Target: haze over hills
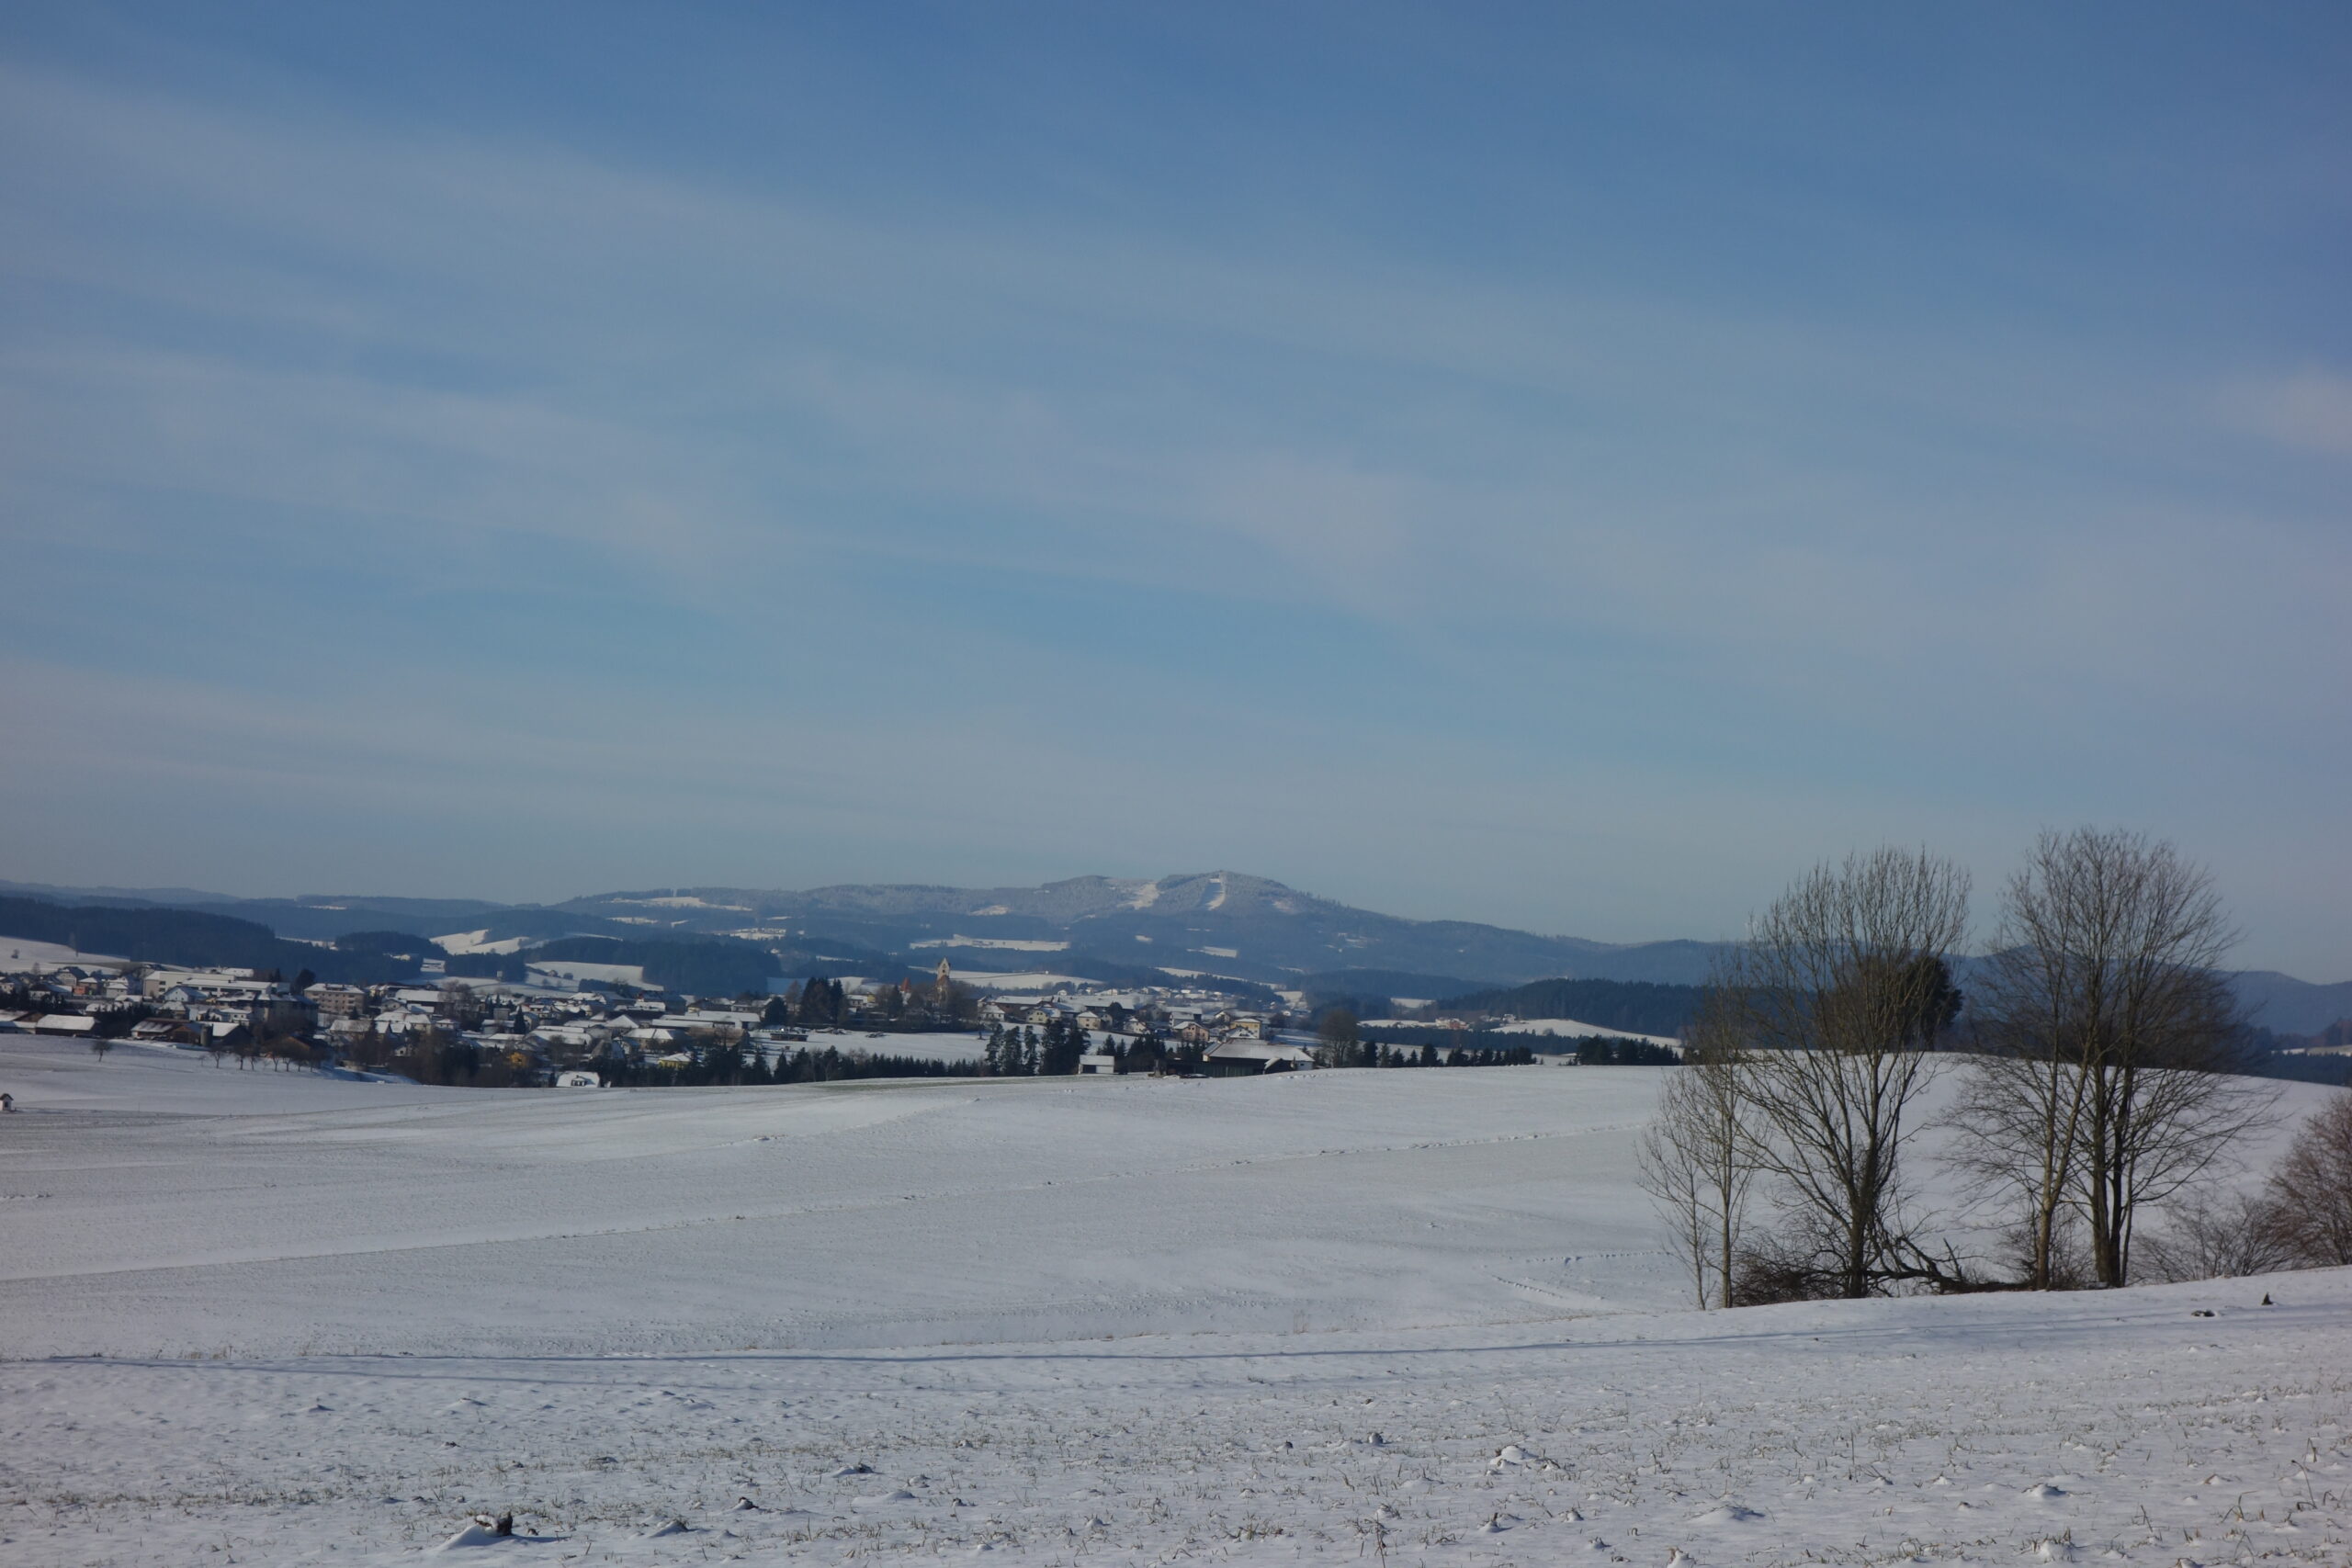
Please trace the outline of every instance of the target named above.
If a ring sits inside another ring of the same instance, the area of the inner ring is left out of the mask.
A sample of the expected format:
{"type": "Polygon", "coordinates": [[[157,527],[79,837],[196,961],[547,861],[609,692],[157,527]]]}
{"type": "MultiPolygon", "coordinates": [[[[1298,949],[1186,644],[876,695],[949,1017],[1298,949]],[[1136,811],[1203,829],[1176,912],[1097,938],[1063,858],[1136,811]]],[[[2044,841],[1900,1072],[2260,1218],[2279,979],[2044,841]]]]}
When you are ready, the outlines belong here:
{"type": "MultiPolygon", "coordinates": [[[[841,885],[797,891],[707,886],[604,892],[549,906],[351,895],[247,899],[188,889],[76,888],[0,882],[0,891],[62,901],[191,908],[266,925],[280,937],[316,942],[385,928],[416,933],[458,952],[592,936],[630,940],[734,937],[773,952],[779,974],[929,966],[944,957],[958,971],[1059,974],[1118,983],[1202,974],[1268,985],[1434,998],[1551,978],[1701,984],[1718,944],[1684,939],[1618,944],[1457,920],[1415,920],[1351,907],[1254,874],[1222,870],[1148,880],[1083,876],[1030,887],[967,888],[930,885],[841,885]]],[[[2312,1032],[2352,1014],[2352,981],[2318,985],[2267,970],[2239,974],[2238,989],[2263,1026],[2280,1032],[2312,1032]]]]}
{"type": "Polygon", "coordinates": [[[1144,880],[1085,876],[1028,888],[845,885],[798,891],[705,886],[601,893],[547,906],[335,895],[243,899],[184,890],[75,889],[42,885],[0,884],[0,890],[80,901],[166,904],[265,922],[283,937],[319,941],[389,925],[430,937],[470,933],[481,943],[571,936],[741,935],[819,956],[866,961],[886,956],[927,964],[945,956],[957,969],[1179,970],[1273,984],[1340,970],[1385,970],[1468,988],[1557,976],[1695,983],[1705,974],[1712,945],[1685,940],[1620,945],[1462,921],[1419,921],[1359,909],[1243,873],[1219,872],[1144,880]]]}
{"type": "Polygon", "coordinates": [[[564,908],[616,920],[662,919],[678,929],[730,930],[749,921],[847,938],[873,949],[933,952],[961,967],[999,968],[1103,962],[1118,965],[1195,970],[1271,984],[1340,970],[1377,969],[1494,985],[1556,976],[1695,982],[1705,974],[1707,944],[1676,942],[1622,945],[1526,932],[1476,922],[1411,920],[1340,904],[1254,874],[1218,871],[1150,880],[1080,877],[1031,888],[845,886],[795,892],[709,888],[601,896],[571,901],[564,908]]]}

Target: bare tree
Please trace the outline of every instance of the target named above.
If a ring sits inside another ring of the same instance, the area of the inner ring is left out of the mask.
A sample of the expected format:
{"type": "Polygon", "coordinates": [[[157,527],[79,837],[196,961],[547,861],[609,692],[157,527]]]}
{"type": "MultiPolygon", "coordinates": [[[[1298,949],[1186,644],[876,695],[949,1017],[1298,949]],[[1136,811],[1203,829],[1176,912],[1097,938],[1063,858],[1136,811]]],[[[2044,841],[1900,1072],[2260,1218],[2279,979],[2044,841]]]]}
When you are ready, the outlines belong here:
{"type": "Polygon", "coordinates": [[[1887,848],[1816,868],[1755,920],[1747,942],[1730,949],[1718,964],[1699,1026],[1706,1038],[1737,1044],[1741,1087],[1755,1122],[1750,1158],[1773,1178],[1826,1289],[1840,1296],[1861,1296],[1891,1278],[1917,1276],[1927,1264],[1899,1224],[1902,1150],[1917,1128],[1908,1112],[1931,1077],[1931,1052],[1959,1008],[1947,961],[1966,931],[1968,880],[1961,868],[1927,853],[1887,848]]]}
{"type": "Polygon", "coordinates": [[[1736,1052],[1695,1037],[1685,1065],[1664,1073],[1657,1111],[1637,1143],[1637,1179],[1667,1224],[1674,1249],[1690,1269],[1698,1305],[1733,1305],[1734,1259],[1745,1240],[1747,1206],[1758,1168],[1753,1154],[1755,1141],[1736,1052]]]}
{"type": "Polygon", "coordinates": [[[1352,1067],[1360,1065],[1360,1023],[1357,1015],[1347,1007],[1335,1007],[1323,1014],[1317,1026],[1318,1044],[1314,1054],[1319,1065],[1329,1067],[1352,1067]]]}
{"type": "Polygon", "coordinates": [[[2215,1168],[2235,1139],[2264,1118],[2269,1098],[2229,1073],[2238,1063],[2242,1024],[2227,978],[2218,966],[2236,938],[2205,873],[2144,834],[2086,829],[2044,833],[2004,894],[2002,929],[1971,1015],[1983,1055],[1973,1064],[1957,1118],[1963,1163],[1984,1186],[2007,1189],[2023,1210],[2030,1236],[2026,1283],[2047,1289],[2061,1205],[2073,1205],[2085,1224],[2096,1281],[2112,1288],[2129,1280],[2133,1224],[2143,1205],[2162,1203],[2215,1168]]]}
{"type": "Polygon", "coordinates": [[[442,1015],[461,1029],[476,1029],[481,1025],[487,1010],[473,988],[460,981],[443,987],[442,1015]]]}
{"type": "Polygon", "coordinates": [[[2304,1123],[2268,1183],[2268,1198],[2280,1232],[2296,1260],[2309,1267],[2352,1266],[2352,1089],[2337,1094],[2304,1123]]]}
{"type": "Polygon", "coordinates": [[[2162,1280],[2180,1281],[2250,1276],[2295,1266],[2295,1250],[2278,1224],[2279,1215],[2267,1197],[2239,1191],[2221,1201],[2201,1198],[2177,1206],[2165,1215],[2165,1224],[2139,1243],[2143,1270],[2162,1280]]]}
{"type": "Polygon", "coordinates": [[[2056,1284],[2058,1243],[2088,1103],[2089,1077],[2079,1070],[2079,1020],[2086,996],[2101,990],[2114,912],[2097,906],[2095,869],[2077,866],[2067,840],[2046,831],[2005,889],[1994,953],[1976,976],[1968,1021],[1983,1055],[1973,1064],[1950,1122],[1960,1135],[1952,1156],[1979,1191],[2006,1196],[2018,1205],[2027,1285],[2043,1291],[2056,1284]]]}
{"type": "Polygon", "coordinates": [[[1695,1146],[1686,1085],[1679,1073],[1669,1072],[1662,1078],[1658,1111],[1638,1135],[1635,1151],[1637,1183],[1650,1199],[1666,1229],[1671,1250],[1690,1272],[1696,1303],[1702,1310],[1711,1303],[1710,1268],[1714,1250],[1703,1161],[1695,1146]]]}

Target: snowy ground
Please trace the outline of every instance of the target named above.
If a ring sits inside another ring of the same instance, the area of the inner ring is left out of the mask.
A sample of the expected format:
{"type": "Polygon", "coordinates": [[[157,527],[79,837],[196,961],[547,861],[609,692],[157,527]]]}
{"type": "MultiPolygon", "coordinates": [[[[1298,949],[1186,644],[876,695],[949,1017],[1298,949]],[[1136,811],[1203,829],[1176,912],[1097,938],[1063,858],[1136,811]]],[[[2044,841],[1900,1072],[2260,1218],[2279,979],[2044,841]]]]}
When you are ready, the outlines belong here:
{"type": "MultiPolygon", "coordinates": [[[[1631,1040],[1669,1046],[1679,1046],[1680,1041],[1674,1037],[1642,1033],[1566,1019],[1531,1019],[1492,1027],[1488,1032],[1500,1034],[1532,1035],[1574,1039],[1595,1037],[1631,1040]]],[[[1364,1030],[1428,1030],[1431,1025],[1424,1021],[1366,1020],[1362,1026],[1364,1030]]]]}
{"type": "Polygon", "coordinates": [[[1670,1302],[1678,1287],[1623,1176],[1656,1080],[1645,1069],[1480,1069],[1457,1073],[1295,1075],[1266,1080],[1069,1078],[741,1089],[469,1091],[353,1084],[210,1066],[198,1054],[128,1049],[96,1066],[84,1047],[29,1040],[0,1049],[0,1072],[29,1110],[9,1122],[0,1170],[0,1316],[20,1354],[516,1349],[548,1353],[1049,1340],[1081,1336],[1502,1323],[1670,1302]]]}
{"type": "Polygon", "coordinates": [[[972,969],[956,969],[952,973],[955,980],[974,989],[994,993],[1023,991],[1042,991],[1056,986],[1065,985],[1084,987],[1094,984],[1087,978],[1047,970],[990,971],[972,969]]]}
{"type": "Polygon", "coordinates": [[[2338,1271],[2101,1295],[1836,1303],[1706,1315],[1668,1310],[1679,1286],[1626,1180],[1626,1150],[1657,1078],[1638,1068],[1306,1075],[1271,1081],[1042,1080],[729,1091],[462,1092],[212,1067],[197,1057],[25,1040],[0,1043],[0,1082],[29,1106],[0,1135],[0,1564],[407,1562],[489,1508],[543,1538],[459,1551],[463,1560],[687,1564],[1009,1552],[1023,1559],[1455,1563],[1691,1562],[2352,1560],[2352,1275],[2338,1271]]]}
{"type": "Polygon", "coordinates": [[[1594,1036],[1640,1041],[1649,1043],[1679,1047],[1681,1042],[1675,1037],[1644,1033],[1587,1024],[1579,1021],[1561,1019],[1533,1019],[1499,1026],[1496,1032],[1510,1034],[1530,1034],[1568,1038],[1594,1036]]]}
{"type": "Polygon", "coordinates": [[[17,937],[0,937],[0,964],[12,970],[20,967],[44,970],[66,964],[108,965],[125,964],[127,960],[112,955],[82,953],[70,946],[17,937]]]}

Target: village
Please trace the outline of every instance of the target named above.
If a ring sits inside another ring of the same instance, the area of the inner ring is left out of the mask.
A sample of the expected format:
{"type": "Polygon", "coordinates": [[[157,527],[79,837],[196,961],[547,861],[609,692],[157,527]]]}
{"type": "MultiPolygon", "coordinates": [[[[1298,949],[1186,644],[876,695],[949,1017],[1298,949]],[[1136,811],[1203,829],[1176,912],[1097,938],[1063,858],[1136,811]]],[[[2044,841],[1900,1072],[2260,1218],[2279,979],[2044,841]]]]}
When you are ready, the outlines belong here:
{"type": "Polygon", "coordinates": [[[840,1077],[1159,1074],[1217,1077],[1336,1066],[1503,1065],[1534,1060],[1532,1050],[1370,1044],[1295,1013],[1200,985],[1099,988],[1069,976],[955,975],[944,959],[927,980],[810,976],[763,996],[702,997],[632,983],[629,978],[534,968],[523,983],[424,975],[416,982],[366,987],[233,967],[185,967],[126,961],[28,962],[20,955],[0,976],[0,1031],[83,1040],[101,1057],[119,1044],[203,1052],[216,1066],[391,1074],[430,1083],[560,1088],[808,1081],[840,1077]]]}

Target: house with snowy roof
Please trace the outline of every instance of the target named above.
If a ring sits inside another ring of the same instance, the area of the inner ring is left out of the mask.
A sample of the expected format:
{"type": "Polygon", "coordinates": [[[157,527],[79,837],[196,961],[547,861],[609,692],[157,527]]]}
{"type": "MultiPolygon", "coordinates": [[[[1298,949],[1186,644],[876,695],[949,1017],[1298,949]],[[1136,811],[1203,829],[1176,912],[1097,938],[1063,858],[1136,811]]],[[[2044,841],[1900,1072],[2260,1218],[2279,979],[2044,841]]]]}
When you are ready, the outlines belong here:
{"type": "Polygon", "coordinates": [[[1204,1053],[1204,1070],[1213,1077],[1248,1076],[1305,1069],[1314,1066],[1312,1055],[1300,1046],[1245,1039],[1223,1041],[1204,1053]]]}

